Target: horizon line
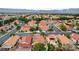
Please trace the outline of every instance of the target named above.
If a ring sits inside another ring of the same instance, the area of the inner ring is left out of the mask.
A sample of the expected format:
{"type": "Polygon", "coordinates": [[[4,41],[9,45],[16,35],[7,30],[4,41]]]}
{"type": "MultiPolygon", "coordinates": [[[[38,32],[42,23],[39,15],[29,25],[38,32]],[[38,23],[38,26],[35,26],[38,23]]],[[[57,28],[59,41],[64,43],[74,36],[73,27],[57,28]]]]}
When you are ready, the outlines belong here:
{"type": "Polygon", "coordinates": [[[57,8],[51,9],[53,8],[47,9],[32,9],[20,8],[0,8],[1,9],[19,9],[24,10],[22,9],[29,10],[59,10],[70,9],[79,9],[77,8],[59,8],[61,9],[57,8]]]}

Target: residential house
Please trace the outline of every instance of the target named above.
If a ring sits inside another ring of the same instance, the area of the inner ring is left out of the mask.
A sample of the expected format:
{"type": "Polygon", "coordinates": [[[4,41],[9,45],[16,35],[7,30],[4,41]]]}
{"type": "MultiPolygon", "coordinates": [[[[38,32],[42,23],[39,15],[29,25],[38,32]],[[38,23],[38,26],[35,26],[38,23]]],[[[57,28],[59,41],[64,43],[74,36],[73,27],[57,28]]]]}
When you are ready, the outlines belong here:
{"type": "Polygon", "coordinates": [[[74,43],[79,43],[79,34],[75,33],[72,33],[71,35],[71,39],[72,39],[74,43]]]}
{"type": "Polygon", "coordinates": [[[31,47],[32,40],[32,36],[23,36],[20,38],[18,44],[19,42],[18,47],[20,47],[24,48],[31,47]]]}
{"type": "Polygon", "coordinates": [[[2,48],[11,48],[16,44],[20,37],[21,36],[11,36],[10,38],[5,41],[2,45],[2,48]]]}

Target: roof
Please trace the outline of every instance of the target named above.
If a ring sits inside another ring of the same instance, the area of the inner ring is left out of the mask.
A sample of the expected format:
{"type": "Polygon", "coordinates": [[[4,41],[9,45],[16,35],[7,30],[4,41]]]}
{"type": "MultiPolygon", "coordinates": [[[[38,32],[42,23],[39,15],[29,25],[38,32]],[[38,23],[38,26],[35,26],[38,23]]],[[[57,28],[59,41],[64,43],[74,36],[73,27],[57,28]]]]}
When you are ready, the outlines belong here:
{"type": "Polygon", "coordinates": [[[47,25],[47,21],[45,20],[41,20],[39,24],[40,25],[44,25],[42,26],[47,25]]]}
{"type": "Polygon", "coordinates": [[[18,46],[21,47],[30,47],[32,42],[32,36],[22,36],[22,39],[19,40],[19,42],[18,46]]]}
{"type": "Polygon", "coordinates": [[[30,26],[35,26],[33,25],[37,22],[33,20],[29,21],[28,24],[30,26]]]}
{"type": "Polygon", "coordinates": [[[38,27],[42,30],[48,30],[49,28],[49,26],[47,25],[42,26],[44,25],[42,25],[38,27]]]}
{"type": "Polygon", "coordinates": [[[72,32],[71,38],[73,38],[75,40],[79,40],[79,34],[73,33],[72,32]]]}
{"type": "Polygon", "coordinates": [[[22,27],[21,26],[21,30],[25,31],[29,31],[30,30],[30,26],[26,24],[22,27]]]}
{"type": "Polygon", "coordinates": [[[41,20],[39,24],[39,28],[42,30],[48,30],[49,28],[48,24],[47,26],[47,21],[43,20],[41,20]]]}
{"type": "Polygon", "coordinates": [[[32,36],[22,36],[21,43],[25,42],[26,43],[30,44],[32,40],[32,36]]]}
{"type": "Polygon", "coordinates": [[[66,29],[68,30],[72,30],[73,28],[73,27],[66,25],[66,29]]]}
{"type": "Polygon", "coordinates": [[[56,35],[51,34],[47,36],[49,39],[50,40],[52,40],[56,38],[56,35]]]}
{"type": "Polygon", "coordinates": [[[62,42],[60,43],[67,44],[69,43],[69,39],[64,35],[57,35],[57,38],[62,42]]]}
{"type": "Polygon", "coordinates": [[[7,48],[9,45],[9,49],[10,48],[15,45],[17,41],[20,37],[21,36],[14,36],[10,37],[9,39],[6,39],[8,40],[4,42],[2,46],[3,48],[7,48]]]}
{"type": "Polygon", "coordinates": [[[45,43],[45,41],[44,37],[40,34],[34,34],[33,39],[34,42],[43,43],[45,43]]]}

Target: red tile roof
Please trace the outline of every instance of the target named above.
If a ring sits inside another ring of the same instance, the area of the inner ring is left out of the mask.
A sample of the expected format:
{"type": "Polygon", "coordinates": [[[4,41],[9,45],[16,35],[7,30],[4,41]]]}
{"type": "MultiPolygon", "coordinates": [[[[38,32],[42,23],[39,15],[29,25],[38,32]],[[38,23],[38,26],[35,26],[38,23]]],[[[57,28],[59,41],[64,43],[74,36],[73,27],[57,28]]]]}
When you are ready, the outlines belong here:
{"type": "Polygon", "coordinates": [[[32,42],[32,36],[23,36],[22,39],[19,40],[19,46],[22,47],[30,47],[32,42]]]}
{"type": "Polygon", "coordinates": [[[32,36],[23,36],[21,42],[24,42],[31,43],[32,39],[32,36]]]}
{"type": "Polygon", "coordinates": [[[44,25],[44,26],[40,25],[39,28],[42,30],[48,30],[49,28],[49,26],[48,25],[44,25]]]}
{"type": "Polygon", "coordinates": [[[40,25],[44,25],[42,26],[47,25],[47,21],[43,20],[41,20],[39,24],[40,25]]]}
{"type": "Polygon", "coordinates": [[[32,20],[28,22],[28,25],[33,27],[36,22],[37,21],[32,20]]]}
{"type": "Polygon", "coordinates": [[[5,47],[9,46],[13,47],[11,46],[14,46],[20,37],[21,36],[13,36],[8,39],[8,40],[4,42],[2,46],[4,47],[5,45],[5,47]]]}
{"type": "Polygon", "coordinates": [[[49,28],[48,24],[47,26],[47,21],[43,20],[41,22],[40,20],[39,27],[41,30],[48,30],[49,28]]]}
{"type": "Polygon", "coordinates": [[[21,26],[21,30],[25,31],[29,31],[30,30],[30,26],[26,24],[22,27],[21,26]]]}
{"type": "Polygon", "coordinates": [[[69,39],[64,35],[57,35],[57,38],[62,42],[60,43],[67,44],[69,43],[69,39]]]}
{"type": "Polygon", "coordinates": [[[39,34],[35,34],[33,37],[34,42],[43,43],[45,43],[45,40],[43,36],[39,34]]]}
{"type": "Polygon", "coordinates": [[[71,39],[72,38],[75,40],[79,40],[79,34],[74,33],[71,35],[71,39]]]}
{"type": "Polygon", "coordinates": [[[56,35],[51,34],[49,35],[48,36],[49,40],[55,40],[56,36],[56,35]]]}

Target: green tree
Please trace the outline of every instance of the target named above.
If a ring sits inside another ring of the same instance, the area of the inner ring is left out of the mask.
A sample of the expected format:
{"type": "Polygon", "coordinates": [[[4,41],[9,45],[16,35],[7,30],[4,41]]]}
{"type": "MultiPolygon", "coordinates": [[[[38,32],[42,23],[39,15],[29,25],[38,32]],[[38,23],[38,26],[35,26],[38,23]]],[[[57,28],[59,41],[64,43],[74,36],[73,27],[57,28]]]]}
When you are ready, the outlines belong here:
{"type": "Polygon", "coordinates": [[[3,26],[3,21],[0,21],[0,26],[3,26]]]}
{"type": "Polygon", "coordinates": [[[69,20],[69,18],[65,17],[60,17],[60,20],[69,20]]]}
{"type": "Polygon", "coordinates": [[[61,48],[62,46],[62,44],[59,39],[58,39],[56,43],[57,43],[58,47],[61,48]]]}
{"type": "Polygon", "coordinates": [[[48,43],[47,45],[48,49],[46,50],[50,51],[54,51],[55,50],[55,46],[52,44],[48,43]]]}
{"type": "Polygon", "coordinates": [[[18,25],[16,27],[17,31],[18,30],[22,27],[18,25]]]}
{"type": "Polygon", "coordinates": [[[40,43],[36,43],[32,49],[32,51],[45,51],[46,49],[44,44],[40,43]]]}
{"type": "Polygon", "coordinates": [[[19,20],[25,23],[26,23],[30,20],[29,19],[22,17],[20,17],[19,20]]]}
{"type": "Polygon", "coordinates": [[[66,31],[66,27],[63,23],[61,24],[60,25],[60,29],[64,31],[66,31]]]}

